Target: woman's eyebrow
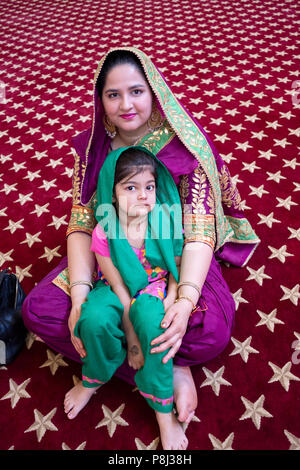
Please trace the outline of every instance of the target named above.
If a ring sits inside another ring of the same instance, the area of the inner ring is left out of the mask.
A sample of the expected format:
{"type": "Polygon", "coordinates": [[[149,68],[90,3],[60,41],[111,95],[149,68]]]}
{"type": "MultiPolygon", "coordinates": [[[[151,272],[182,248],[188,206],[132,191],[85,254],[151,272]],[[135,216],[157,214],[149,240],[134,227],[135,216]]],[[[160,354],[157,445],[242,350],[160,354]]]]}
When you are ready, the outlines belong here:
{"type": "MultiPolygon", "coordinates": [[[[129,89],[130,90],[138,88],[145,88],[145,85],[141,84],[137,84],[130,86],[129,89]]],[[[117,92],[120,90],[118,89],[109,89],[104,91],[106,92],[104,93],[110,93],[117,92]]]]}

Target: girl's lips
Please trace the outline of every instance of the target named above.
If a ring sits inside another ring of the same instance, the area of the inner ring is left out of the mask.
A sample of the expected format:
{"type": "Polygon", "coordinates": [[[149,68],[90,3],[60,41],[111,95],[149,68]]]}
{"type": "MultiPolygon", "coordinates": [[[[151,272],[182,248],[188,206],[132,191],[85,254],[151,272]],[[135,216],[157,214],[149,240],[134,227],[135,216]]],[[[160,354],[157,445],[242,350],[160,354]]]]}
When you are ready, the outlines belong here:
{"type": "Polygon", "coordinates": [[[132,114],[124,114],[120,116],[121,118],[129,120],[127,119],[131,119],[134,118],[136,114],[134,113],[130,113],[132,114]]]}

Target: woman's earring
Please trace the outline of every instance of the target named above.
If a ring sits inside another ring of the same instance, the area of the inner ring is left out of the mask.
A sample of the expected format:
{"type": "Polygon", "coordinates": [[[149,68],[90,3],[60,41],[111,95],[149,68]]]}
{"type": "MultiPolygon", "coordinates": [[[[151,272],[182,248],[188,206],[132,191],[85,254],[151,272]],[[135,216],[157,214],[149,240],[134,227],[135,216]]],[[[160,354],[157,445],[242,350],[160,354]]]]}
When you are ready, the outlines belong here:
{"type": "Polygon", "coordinates": [[[107,134],[109,137],[113,139],[116,136],[117,132],[115,125],[111,122],[107,116],[105,115],[103,119],[104,126],[107,134]]]}
{"type": "Polygon", "coordinates": [[[152,112],[147,122],[149,130],[152,132],[157,129],[161,127],[162,123],[162,117],[160,112],[157,107],[155,103],[154,103],[152,108],[152,112]]]}

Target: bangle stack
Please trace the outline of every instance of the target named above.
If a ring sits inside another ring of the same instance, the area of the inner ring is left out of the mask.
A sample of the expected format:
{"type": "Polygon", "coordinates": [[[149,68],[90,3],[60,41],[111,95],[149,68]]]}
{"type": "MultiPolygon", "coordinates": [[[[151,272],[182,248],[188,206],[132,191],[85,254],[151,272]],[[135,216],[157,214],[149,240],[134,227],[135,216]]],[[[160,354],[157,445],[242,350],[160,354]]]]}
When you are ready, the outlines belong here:
{"type": "Polygon", "coordinates": [[[177,288],[178,290],[181,286],[186,285],[187,285],[194,288],[195,289],[196,289],[200,297],[201,295],[201,291],[199,287],[194,283],[189,281],[183,281],[179,283],[177,288]]]}
{"type": "MultiPolygon", "coordinates": [[[[188,300],[192,305],[192,310],[191,314],[193,314],[199,308],[198,305],[194,305],[194,301],[189,297],[184,295],[179,295],[179,297],[175,300],[175,304],[176,303],[182,299],[188,300]]],[[[201,291],[199,287],[194,283],[189,281],[183,281],[179,283],[177,287],[177,289],[178,291],[181,286],[187,285],[194,288],[198,293],[200,297],[201,295],[201,291]]]]}
{"type": "Polygon", "coordinates": [[[75,286],[78,285],[86,285],[90,287],[90,290],[94,289],[93,288],[93,284],[90,282],[88,281],[81,280],[73,282],[70,285],[70,289],[75,286]]]}

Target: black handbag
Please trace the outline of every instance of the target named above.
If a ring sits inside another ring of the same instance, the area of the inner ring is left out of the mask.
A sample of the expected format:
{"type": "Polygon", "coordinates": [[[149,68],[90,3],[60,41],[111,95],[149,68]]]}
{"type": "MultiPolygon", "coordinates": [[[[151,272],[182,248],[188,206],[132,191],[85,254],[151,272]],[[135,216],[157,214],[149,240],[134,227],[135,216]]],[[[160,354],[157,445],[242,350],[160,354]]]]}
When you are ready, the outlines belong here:
{"type": "Polygon", "coordinates": [[[6,365],[11,363],[24,345],[27,332],[23,322],[21,310],[22,304],[26,296],[15,274],[14,274],[7,269],[0,271],[0,364],[5,364],[6,365]]]}

